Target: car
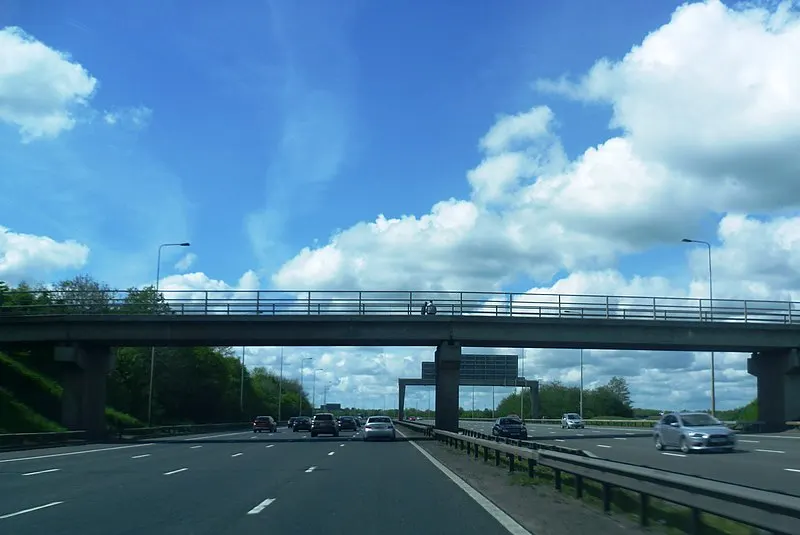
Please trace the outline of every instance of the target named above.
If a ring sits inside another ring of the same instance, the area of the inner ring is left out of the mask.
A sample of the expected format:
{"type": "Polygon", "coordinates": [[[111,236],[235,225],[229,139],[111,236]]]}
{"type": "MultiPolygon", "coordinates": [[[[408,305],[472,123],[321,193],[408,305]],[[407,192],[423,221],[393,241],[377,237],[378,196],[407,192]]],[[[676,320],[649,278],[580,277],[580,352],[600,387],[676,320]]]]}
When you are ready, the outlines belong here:
{"type": "Polygon", "coordinates": [[[363,440],[368,441],[374,439],[389,439],[393,441],[396,440],[396,432],[391,418],[387,416],[372,416],[368,418],[364,427],[364,435],[363,440]]]}
{"type": "Polygon", "coordinates": [[[317,413],[314,417],[311,423],[311,436],[315,437],[321,434],[328,434],[338,438],[339,434],[339,425],[336,419],[332,413],[317,413]]]}
{"type": "Polygon", "coordinates": [[[528,436],[526,427],[523,421],[517,417],[508,416],[499,418],[495,421],[492,430],[492,435],[496,437],[501,437],[512,438],[522,440],[527,440],[528,436]]]}
{"type": "Polygon", "coordinates": [[[266,431],[269,432],[277,432],[277,424],[273,417],[269,416],[259,416],[254,419],[253,424],[253,433],[266,431]]]}
{"type": "Polygon", "coordinates": [[[287,424],[287,427],[291,429],[292,428],[293,428],[295,420],[298,418],[296,417],[290,417],[287,424]]]}
{"type": "Polygon", "coordinates": [[[358,426],[357,422],[355,418],[351,416],[344,416],[339,419],[339,426],[342,431],[347,430],[358,431],[358,426]]]}
{"type": "Polygon", "coordinates": [[[578,429],[576,428],[584,429],[585,427],[584,421],[580,415],[576,413],[564,413],[561,419],[561,428],[572,429],[578,429]]]}
{"type": "Polygon", "coordinates": [[[653,427],[653,438],[656,449],[661,451],[670,448],[679,448],[683,454],[699,451],[715,451],[732,452],[737,446],[737,437],[735,432],[727,427],[720,421],[709,414],[702,412],[690,412],[688,413],[668,413],[653,427]]]}
{"type": "Polygon", "coordinates": [[[295,417],[293,425],[293,432],[306,431],[311,431],[312,425],[312,420],[308,417],[295,417]]]}

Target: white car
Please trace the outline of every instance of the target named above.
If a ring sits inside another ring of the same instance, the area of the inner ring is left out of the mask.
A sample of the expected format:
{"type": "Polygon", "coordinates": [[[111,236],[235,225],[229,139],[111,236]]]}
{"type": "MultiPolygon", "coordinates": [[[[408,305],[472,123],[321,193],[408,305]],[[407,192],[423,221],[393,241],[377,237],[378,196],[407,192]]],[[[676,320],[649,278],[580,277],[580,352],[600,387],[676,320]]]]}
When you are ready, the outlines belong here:
{"type": "Polygon", "coordinates": [[[584,422],[579,414],[575,413],[566,413],[562,416],[561,423],[561,428],[571,429],[575,429],[579,428],[582,429],[585,427],[584,422]]]}
{"type": "Polygon", "coordinates": [[[364,435],[362,440],[367,441],[374,439],[383,439],[396,440],[396,432],[390,417],[386,416],[373,416],[368,418],[363,431],[364,435]]]}

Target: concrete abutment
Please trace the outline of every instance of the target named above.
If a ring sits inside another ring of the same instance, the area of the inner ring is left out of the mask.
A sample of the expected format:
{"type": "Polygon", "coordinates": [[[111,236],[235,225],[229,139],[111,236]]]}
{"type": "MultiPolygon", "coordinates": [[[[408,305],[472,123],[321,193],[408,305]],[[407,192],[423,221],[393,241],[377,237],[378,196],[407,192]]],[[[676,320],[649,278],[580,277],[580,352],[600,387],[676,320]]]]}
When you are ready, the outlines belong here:
{"type": "Polygon", "coordinates": [[[62,380],[63,389],[61,413],[61,422],[68,430],[81,430],[86,431],[89,439],[94,440],[105,438],[107,431],[105,415],[107,380],[108,373],[113,369],[114,357],[110,347],[101,345],[75,344],[56,346],[54,350],[55,361],[63,363],[62,380]]]}
{"type": "Polygon", "coordinates": [[[792,349],[764,351],[752,354],[748,361],[747,368],[749,373],[757,378],[758,420],[765,423],[766,431],[771,432],[780,431],[786,428],[786,422],[800,420],[800,355],[797,348],[792,349]]]}

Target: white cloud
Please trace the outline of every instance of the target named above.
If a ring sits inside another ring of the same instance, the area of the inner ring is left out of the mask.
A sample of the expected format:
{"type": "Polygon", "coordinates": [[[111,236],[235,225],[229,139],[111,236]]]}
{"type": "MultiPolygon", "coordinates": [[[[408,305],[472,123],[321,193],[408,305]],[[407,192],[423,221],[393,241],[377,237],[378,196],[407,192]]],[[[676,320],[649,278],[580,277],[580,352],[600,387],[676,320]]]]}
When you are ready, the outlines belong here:
{"type": "Polygon", "coordinates": [[[0,225],[0,278],[4,280],[16,281],[24,279],[33,279],[63,270],[72,270],[81,268],[87,263],[90,248],[73,240],[57,241],[49,237],[14,232],[0,225]]]}
{"type": "Polygon", "coordinates": [[[152,109],[143,106],[127,108],[121,108],[114,111],[105,111],[103,114],[103,119],[105,123],[113,126],[119,124],[129,126],[135,129],[142,129],[148,126],[152,118],[152,109]]]}
{"type": "Polygon", "coordinates": [[[183,256],[173,267],[177,270],[183,272],[187,271],[195,262],[197,259],[197,255],[190,252],[183,256]]]}
{"type": "Polygon", "coordinates": [[[63,131],[70,130],[76,123],[74,110],[86,106],[98,83],[83,66],[72,60],[67,54],[53,49],[38,41],[17,27],[6,27],[0,31],[0,121],[15,125],[19,130],[24,142],[43,137],[54,137],[63,131]]]}
{"type": "MultiPolygon", "coordinates": [[[[800,217],[771,218],[742,215],[794,208],[798,205],[800,126],[800,56],[783,53],[800,48],[800,18],[785,5],[772,13],[762,8],[729,9],[717,1],[685,5],[676,11],[671,21],[653,32],[621,60],[602,59],[575,84],[567,79],[538,82],[538,87],[572,98],[611,106],[614,126],[623,133],[587,149],[571,163],[564,155],[551,107],[536,105],[516,115],[501,116],[479,143],[485,159],[466,175],[471,191],[469,199],[448,199],[435,204],[428,214],[362,222],[336,233],[327,244],[305,248],[273,275],[273,284],[280,288],[463,290],[498,290],[523,276],[538,281],[536,292],[704,297],[709,293],[705,250],[679,244],[683,236],[714,241],[706,229],[709,216],[722,215],[718,230],[719,247],[715,247],[715,297],[783,299],[800,291],[793,245],[800,234],[800,217]],[[654,266],[665,276],[625,276],[616,269],[619,258],[665,244],[673,245],[675,258],[688,258],[689,273],[664,264],[654,266]],[[568,274],[551,283],[556,273],[568,274]]],[[[657,406],[665,399],[673,406],[707,406],[708,354],[591,352],[593,382],[602,383],[614,373],[627,375],[639,404],[657,406]]],[[[755,381],[746,374],[744,355],[728,355],[719,365],[721,405],[731,406],[751,400],[755,381]]],[[[577,359],[567,350],[529,351],[529,371],[541,378],[577,379],[577,359]]],[[[403,352],[388,348],[386,352],[400,358],[403,352]]]]}

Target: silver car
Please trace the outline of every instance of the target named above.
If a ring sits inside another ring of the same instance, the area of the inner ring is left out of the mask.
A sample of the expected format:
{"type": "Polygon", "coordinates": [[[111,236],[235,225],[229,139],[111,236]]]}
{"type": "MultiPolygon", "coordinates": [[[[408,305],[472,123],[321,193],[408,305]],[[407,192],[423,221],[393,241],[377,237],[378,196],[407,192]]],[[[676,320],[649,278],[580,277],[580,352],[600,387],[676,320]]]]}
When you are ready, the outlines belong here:
{"type": "Polygon", "coordinates": [[[561,428],[572,429],[578,429],[576,428],[584,429],[585,427],[584,422],[580,415],[576,413],[566,413],[562,416],[561,423],[561,428]]]}
{"type": "Polygon", "coordinates": [[[678,448],[684,453],[689,453],[695,451],[734,451],[737,441],[736,433],[727,427],[723,423],[707,413],[697,412],[695,413],[670,413],[665,415],[654,427],[653,435],[656,449],[661,450],[668,448],[678,448]]]}
{"type": "Polygon", "coordinates": [[[396,440],[396,433],[391,418],[387,416],[373,416],[368,418],[363,431],[363,440],[366,441],[374,439],[385,439],[396,440]]]}

